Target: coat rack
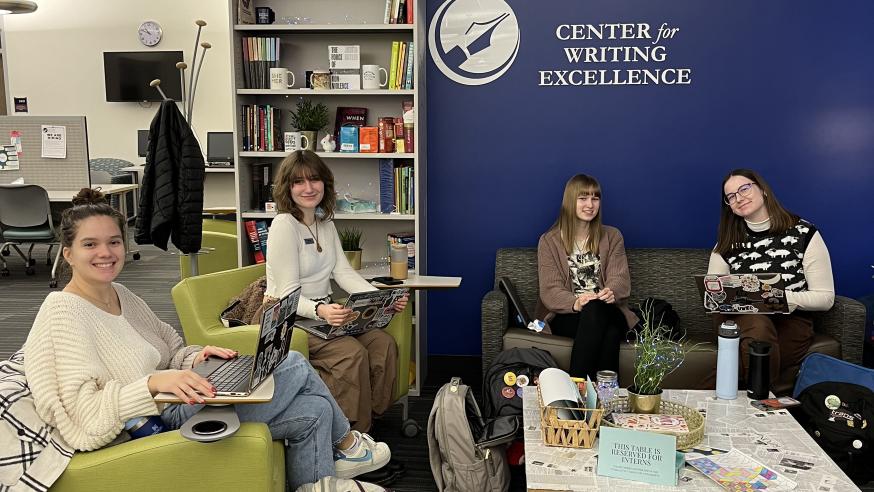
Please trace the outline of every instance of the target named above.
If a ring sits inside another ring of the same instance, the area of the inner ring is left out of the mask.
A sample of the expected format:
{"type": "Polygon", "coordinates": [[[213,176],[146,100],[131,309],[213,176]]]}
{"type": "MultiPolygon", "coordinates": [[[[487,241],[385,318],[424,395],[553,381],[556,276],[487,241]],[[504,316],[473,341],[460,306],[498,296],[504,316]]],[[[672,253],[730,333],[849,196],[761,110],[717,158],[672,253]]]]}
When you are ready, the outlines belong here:
{"type": "MultiPolygon", "coordinates": [[[[206,21],[198,19],[194,22],[197,27],[192,64],[192,69],[189,75],[188,92],[186,96],[185,71],[189,66],[183,61],[176,63],[176,68],[180,71],[180,75],[182,87],[182,113],[184,118],[193,132],[193,127],[192,123],[194,98],[206,52],[212,45],[208,42],[200,42],[201,29],[207,25],[206,21]],[[198,47],[204,48],[198,65],[197,63],[198,47]],[[197,64],[196,72],[194,68],[197,64]]],[[[196,253],[189,253],[189,264],[191,276],[197,276],[199,272],[197,259],[197,255],[204,254],[209,254],[215,248],[202,248],[196,253]]],[[[165,101],[170,100],[161,88],[161,79],[153,79],[149,85],[157,90],[165,101]]]]}

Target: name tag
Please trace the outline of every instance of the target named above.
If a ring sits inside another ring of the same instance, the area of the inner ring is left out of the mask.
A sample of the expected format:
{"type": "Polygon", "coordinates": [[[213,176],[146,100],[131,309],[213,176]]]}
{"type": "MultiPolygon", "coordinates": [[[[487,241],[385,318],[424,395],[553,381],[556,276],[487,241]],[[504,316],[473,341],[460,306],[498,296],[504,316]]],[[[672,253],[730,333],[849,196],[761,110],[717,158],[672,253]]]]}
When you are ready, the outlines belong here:
{"type": "Polygon", "coordinates": [[[304,243],[307,244],[311,245],[315,243],[314,242],[313,238],[304,238],[304,243]]]}

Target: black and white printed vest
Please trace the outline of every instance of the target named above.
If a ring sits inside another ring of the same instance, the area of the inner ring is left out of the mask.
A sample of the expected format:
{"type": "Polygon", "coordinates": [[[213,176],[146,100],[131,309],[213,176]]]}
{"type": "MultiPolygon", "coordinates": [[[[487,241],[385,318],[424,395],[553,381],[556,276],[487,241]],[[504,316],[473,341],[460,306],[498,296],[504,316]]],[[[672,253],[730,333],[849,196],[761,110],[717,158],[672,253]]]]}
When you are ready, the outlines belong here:
{"type": "Polygon", "coordinates": [[[803,219],[799,219],[797,223],[782,234],[775,234],[770,231],[755,232],[747,228],[747,241],[735,245],[728,253],[721,255],[728,264],[732,273],[763,273],[768,272],[781,273],[786,286],[787,291],[798,292],[807,290],[807,284],[802,263],[804,255],[811,238],[817,230],[814,225],[803,219]]]}

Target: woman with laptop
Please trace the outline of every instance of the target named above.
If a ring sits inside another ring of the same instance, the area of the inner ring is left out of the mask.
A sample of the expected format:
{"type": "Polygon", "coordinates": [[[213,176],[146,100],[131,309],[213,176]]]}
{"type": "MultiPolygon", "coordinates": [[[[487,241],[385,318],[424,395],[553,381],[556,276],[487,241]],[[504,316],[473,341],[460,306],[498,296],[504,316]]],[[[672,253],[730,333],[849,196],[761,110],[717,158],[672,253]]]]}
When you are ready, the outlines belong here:
{"type": "MultiPolygon", "coordinates": [[[[275,181],[274,196],[278,212],[270,227],[267,244],[267,284],[264,302],[275,301],[298,287],[302,287],[297,313],[304,318],[323,320],[334,326],[343,326],[353,311],[331,301],[331,277],[348,293],[377,290],[351,267],[343,251],[333,219],[336,198],[333,173],[315,153],[303,149],[291,153],[282,161],[275,181]]],[[[389,334],[377,329],[355,336],[344,336],[327,340],[308,334],[309,361],[318,372],[356,429],[366,433],[370,428],[373,414],[382,414],[391,404],[397,372],[397,346],[389,334]]],[[[408,297],[404,296],[394,306],[398,313],[406,307],[408,297]]]]}
{"type": "MultiPolygon", "coordinates": [[[[721,194],[721,214],[716,245],[709,261],[708,274],[747,273],[780,273],[785,284],[786,296],[790,314],[764,314],[717,315],[718,322],[727,317],[736,321],[740,330],[740,361],[743,377],[747,375],[749,361],[748,348],[752,340],[766,341],[771,344],[769,373],[772,386],[777,382],[782,369],[798,365],[810,347],[814,336],[813,321],[810,312],[830,310],[834,301],[834,285],[828,249],[816,227],[783,207],[769,185],[757,172],[747,169],[734,169],[723,179],[721,194]]],[[[705,381],[705,386],[714,387],[715,373],[705,381]]]]}
{"type": "MultiPolygon", "coordinates": [[[[210,357],[231,358],[237,355],[231,348],[187,346],[171,326],[159,320],[145,302],[115,281],[125,261],[124,218],[108,205],[100,192],[85,188],[73,200],[74,206],[63,213],[60,234],[63,255],[73,275],[63,291],[50,293],[39,310],[24,347],[25,372],[40,418],[57,429],[71,448],[87,451],[107,446],[121,434],[127,421],[158,414],[169,428],[177,429],[198,410],[205,397],[215,397],[215,387],[207,380],[191,370],[210,357]],[[160,407],[152,398],[159,392],[171,392],[187,403],[160,407]]],[[[291,490],[333,475],[345,479],[382,467],[391,459],[387,444],[374,442],[368,435],[354,431],[320,378],[300,354],[292,351],[273,373],[276,390],[270,403],[236,405],[239,420],[267,423],[274,438],[286,440],[286,477],[291,490]]],[[[359,490],[384,490],[371,484],[359,490]]]]}
{"type": "Polygon", "coordinates": [[[574,339],[570,369],[571,376],[595,379],[598,370],[618,371],[620,342],[624,339],[629,328],[637,322],[637,317],[626,307],[631,285],[623,237],[617,228],[601,224],[601,187],[595,178],[582,174],[571,177],[565,186],[561,208],[555,224],[540,237],[538,248],[539,299],[536,317],[547,322],[552,334],[574,339]]]}

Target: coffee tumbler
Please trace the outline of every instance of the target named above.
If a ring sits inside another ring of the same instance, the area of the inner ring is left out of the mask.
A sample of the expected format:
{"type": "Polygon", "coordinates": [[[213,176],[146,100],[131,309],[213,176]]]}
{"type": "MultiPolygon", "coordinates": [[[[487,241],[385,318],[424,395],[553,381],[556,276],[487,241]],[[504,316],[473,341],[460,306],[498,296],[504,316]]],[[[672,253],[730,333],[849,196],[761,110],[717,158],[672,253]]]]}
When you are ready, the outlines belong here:
{"type": "Polygon", "coordinates": [[[408,267],[408,250],[406,245],[402,244],[392,244],[390,254],[390,275],[395,279],[402,280],[407,279],[408,267]]]}
{"type": "Polygon", "coordinates": [[[733,320],[726,320],[720,326],[718,332],[717,370],[716,387],[716,394],[717,398],[727,400],[737,399],[738,374],[739,328],[733,320]]]}
{"type": "Polygon", "coordinates": [[[758,400],[768,398],[769,394],[769,385],[770,381],[769,366],[771,344],[764,341],[752,341],[749,346],[749,364],[747,378],[747,385],[748,389],[747,394],[750,399],[758,400]]]}

